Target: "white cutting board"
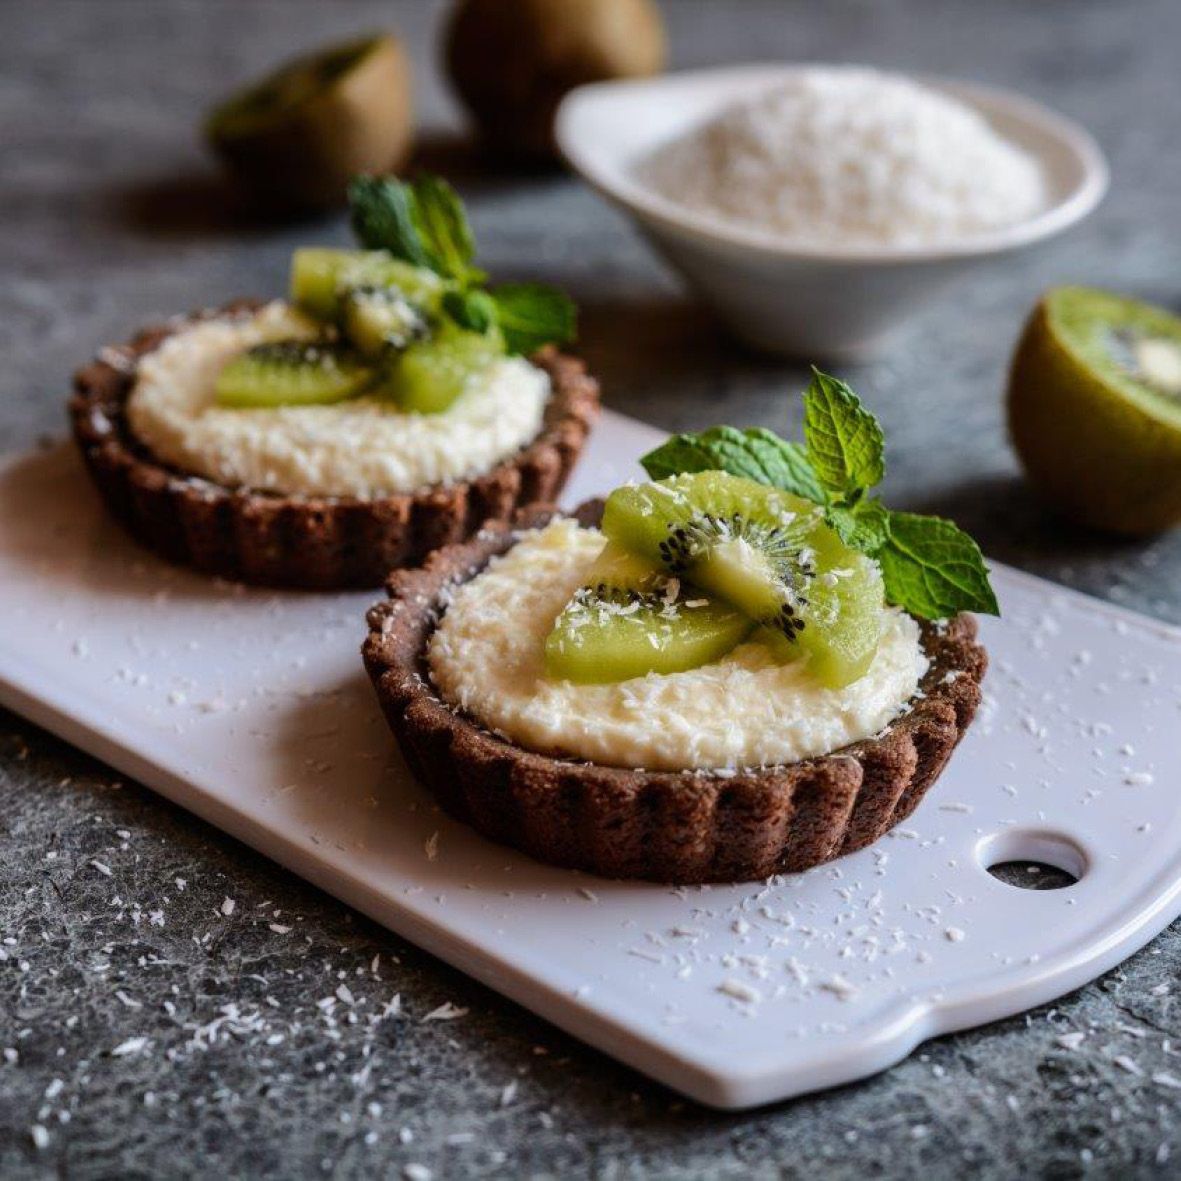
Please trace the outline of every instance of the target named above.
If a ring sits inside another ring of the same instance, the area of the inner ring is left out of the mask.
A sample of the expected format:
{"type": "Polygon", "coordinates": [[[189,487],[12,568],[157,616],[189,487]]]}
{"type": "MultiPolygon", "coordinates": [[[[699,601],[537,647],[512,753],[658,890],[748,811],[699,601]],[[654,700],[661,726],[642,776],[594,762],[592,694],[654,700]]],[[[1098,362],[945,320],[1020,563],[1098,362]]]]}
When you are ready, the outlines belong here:
{"type": "MultiPolygon", "coordinates": [[[[375,919],[588,1042],[706,1104],[741,1108],[856,1079],[891,1065],[927,1037],[1009,1015],[1076,988],[1134,952],[1181,912],[1181,631],[1000,567],[993,572],[1005,618],[982,624],[992,661],[985,707],[944,775],[914,817],[876,846],[809,873],[761,884],[681,889],[606,881],[544,866],[487,842],[441,814],[405,773],[358,657],[372,592],[325,595],[244,590],[171,569],[137,548],[105,519],[69,447],[13,460],[0,475],[0,701],[236,836],[375,919]],[[1070,889],[1036,892],[1001,884],[981,863],[1024,857],[1045,859],[1082,875],[1070,889]]],[[[634,459],[661,437],[654,428],[608,413],[568,491],[570,504],[637,474],[634,459]]]]}

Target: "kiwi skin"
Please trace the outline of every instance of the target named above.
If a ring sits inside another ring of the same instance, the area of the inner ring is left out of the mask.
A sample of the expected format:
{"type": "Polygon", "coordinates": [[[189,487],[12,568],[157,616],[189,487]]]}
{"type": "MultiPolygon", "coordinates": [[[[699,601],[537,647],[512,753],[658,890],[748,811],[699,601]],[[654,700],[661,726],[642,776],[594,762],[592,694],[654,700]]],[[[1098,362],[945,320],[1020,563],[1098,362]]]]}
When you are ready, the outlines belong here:
{"type": "Polygon", "coordinates": [[[1054,323],[1053,303],[1056,291],[1042,297],[1026,324],[1011,363],[1007,394],[1010,436],[1032,485],[1044,500],[1069,520],[1103,532],[1136,537],[1153,535],[1181,523],[1181,423],[1171,425],[1145,408],[1104,387],[1102,380],[1091,372],[1062,340],[1054,323]]]}
{"type": "Polygon", "coordinates": [[[537,163],[559,158],[553,135],[553,117],[563,96],[580,84],[617,78],[642,77],[661,72],[666,58],[666,41],[662,17],[652,0],[459,0],[446,33],[445,60],[451,81],[490,149],[503,155],[537,163]]]}
{"type": "Polygon", "coordinates": [[[391,35],[376,35],[329,47],[294,60],[233,95],[209,113],[205,125],[206,138],[232,177],[265,209],[286,213],[315,211],[344,205],[349,182],[357,173],[397,172],[410,156],[413,140],[413,112],[410,65],[398,39],[391,35]],[[242,119],[242,106],[302,70],[313,71],[322,66],[329,77],[281,110],[242,119]]]}

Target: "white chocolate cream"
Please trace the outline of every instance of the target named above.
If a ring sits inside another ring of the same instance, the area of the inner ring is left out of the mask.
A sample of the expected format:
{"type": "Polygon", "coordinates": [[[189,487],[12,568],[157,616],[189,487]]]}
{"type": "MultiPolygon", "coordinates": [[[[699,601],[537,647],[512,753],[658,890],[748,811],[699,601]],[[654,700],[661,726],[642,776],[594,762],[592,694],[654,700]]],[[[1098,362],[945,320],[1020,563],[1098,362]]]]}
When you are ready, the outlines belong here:
{"type": "Polygon", "coordinates": [[[915,620],[899,610],[888,610],[879,651],[866,675],[842,690],[824,688],[809,675],[805,660],[778,666],[760,643],[743,643],[720,661],[685,672],[646,676],[615,684],[585,685],[550,678],[544,670],[544,642],[556,619],[603,545],[603,535],[564,519],[528,534],[471,581],[457,587],[431,640],[428,653],[431,676],[444,699],[524,748],[608,765],[659,770],[720,769],[783,764],[817,756],[878,732],[897,716],[914,693],[928,666],[915,620]]]}
{"type": "Polygon", "coordinates": [[[262,342],[315,336],[317,328],[287,304],[274,301],[252,317],[211,319],[184,328],[141,359],[127,411],[131,430],[162,462],[229,487],[245,487],[295,495],[372,497],[461,480],[485,472],[529,443],[540,431],[551,384],[547,375],[521,358],[504,358],[474,382],[445,412],[429,415],[402,412],[386,400],[364,397],[329,405],[236,409],[216,406],[213,389],[220,369],[237,353],[262,342]]]}

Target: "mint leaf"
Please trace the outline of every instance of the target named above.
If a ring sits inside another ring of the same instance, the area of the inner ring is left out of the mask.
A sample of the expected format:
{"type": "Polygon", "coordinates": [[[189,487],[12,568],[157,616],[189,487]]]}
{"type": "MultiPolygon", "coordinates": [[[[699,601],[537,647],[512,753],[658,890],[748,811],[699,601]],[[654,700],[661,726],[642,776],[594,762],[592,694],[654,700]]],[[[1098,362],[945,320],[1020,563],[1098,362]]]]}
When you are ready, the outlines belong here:
{"type": "Polygon", "coordinates": [[[677,434],[642,458],[641,463],[651,478],[661,479],[678,474],[717,470],[779,488],[818,503],[824,503],[825,496],[800,444],[783,440],[768,430],[757,428],[742,430],[726,426],[718,426],[696,434],[677,434]]]}
{"type": "Polygon", "coordinates": [[[358,176],[351,181],[348,192],[351,227],[360,244],[369,250],[384,250],[416,266],[434,269],[433,259],[417,228],[414,196],[409,187],[394,178],[358,176]]]}
{"type": "Polygon", "coordinates": [[[450,185],[437,177],[422,175],[409,184],[392,177],[357,176],[349,185],[350,221],[358,241],[367,249],[384,249],[396,257],[467,285],[482,282],[485,275],[471,264],[475,249],[473,236],[461,201],[450,185]]]}
{"type": "Polygon", "coordinates": [[[878,499],[858,501],[853,507],[838,506],[827,510],[825,519],[846,545],[872,556],[888,542],[890,513],[878,499]]]}
{"type": "Polygon", "coordinates": [[[462,203],[455,191],[445,180],[425,173],[415,179],[411,187],[410,211],[417,234],[431,260],[428,265],[439,274],[465,284],[481,282],[485,275],[470,265],[475,253],[474,238],[462,203]]]}
{"type": "Polygon", "coordinates": [[[505,284],[490,292],[481,289],[488,276],[473,265],[475,242],[461,199],[444,179],[424,174],[408,184],[391,177],[355,177],[349,188],[351,223],[359,242],[367,249],[384,250],[398,258],[452,280],[459,288],[444,296],[444,310],[460,327],[483,333],[498,325],[510,353],[529,354],[548,343],[564,343],[573,339],[576,331],[576,307],[565,294],[541,284],[505,284]]]}
{"type": "Polygon", "coordinates": [[[999,610],[980,551],[975,541],[950,521],[903,512],[890,512],[889,517],[889,539],[876,555],[882,570],[887,600],[913,615],[928,619],[947,618],[962,610],[998,615],[999,610]]]}
{"type": "Polygon", "coordinates": [[[884,440],[881,428],[875,417],[864,408],[857,396],[846,383],[814,369],[812,378],[804,395],[805,420],[804,431],[808,459],[824,489],[836,497],[856,499],[862,491],[877,484],[884,476],[884,440]]]}
{"type": "Polygon", "coordinates": [[[497,317],[495,303],[487,292],[477,289],[465,291],[448,291],[443,298],[443,307],[447,314],[462,328],[482,334],[488,332],[496,323],[497,317]]]}
{"type": "Polygon", "coordinates": [[[562,292],[542,284],[503,284],[490,292],[497,322],[504,336],[506,345],[510,353],[529,354],[548,343],[564,343],[574,339],[576,332],[576,308],[572,301],[562,292]]]}

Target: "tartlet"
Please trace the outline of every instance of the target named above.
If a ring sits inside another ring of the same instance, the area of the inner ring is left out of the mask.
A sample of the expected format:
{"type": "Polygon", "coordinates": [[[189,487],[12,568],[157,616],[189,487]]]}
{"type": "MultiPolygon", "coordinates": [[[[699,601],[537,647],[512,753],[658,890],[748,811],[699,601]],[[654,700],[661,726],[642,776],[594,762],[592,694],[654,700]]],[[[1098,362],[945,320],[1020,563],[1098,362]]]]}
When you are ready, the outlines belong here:
{"type": "Polygon", "coordinates": [[[489,284],[487,273],[475,265],[475,242],[461,199],[443,179],[423,174],[408,183],[393,177],[355,177],[349,189],[350,219],[360,250],[304,246],[292,253],[289,300],[245,301],[171,320],[101,354],[77,374],[70,410],[76,441],[106,506],[138,540],[166,558],[224,578],[265,585],[318,589],[378,586],[392,568],[416,564],[435,548],[471,536],[484,522],[556,496],[577,459],[598,410],[598,388],[579,361],[556,350],[576,336],[576,307],[562,292],[539,283],[489,284]]]}
{"type": "Polygon", "coordinates": [[[265,585],[319,589],[378,586],[393,568],[417,564],[435,548],[470,537],[487,520],[509,518],[519,507],[552,500],[561,489],[579,455],[598,412],[598,387],[579,360],[546,346],[530,359],[550,377],[551,390],[539,434],[519,451],[479,475],[413,491],[371,497],[288,495],[245,487],[226,486],[162,462],[130,429],[125,412],[140,360],[176,332],[211,317],[251,317],[262,305],[254,301],[236,301],[220,309],[198,312],[143,331],[124,344],[108,347],[76,374],[69,409],[74,435],[89,472],[108,509],[140,542],[167,559],[218,577],[265,585]]]}
{"type": "MultiPolygon", "coordinates": [[[[921,640],[929,665],[906,709],[881,732],[826,754],[783,765],[704,771],[654,771],[589,763],[552,751],[529,750],[492,732],[443,698],[433,685],[427,663],[427,647],[455,587],[472,579],[523,536],[555,519],[556,509],[525,511],[514,523],[489,526],[468,542],[439,549],[420,570],[394,572],[387,583],[388,599],[370,610],[363,656],[383,711],[411,770],[449,812],[489,838],[551,863],[611,877],[689,883],[761,879],[776,873],[800,871],[868,845],[913,812],[963,736],[976,711],[987,660],[972,617],[963,613],[941,623],[921,622],[921,640]]],[[[602,515],[602,502],[590,502],[575,513],[581,525],[594,526],[602,515]]]]}

